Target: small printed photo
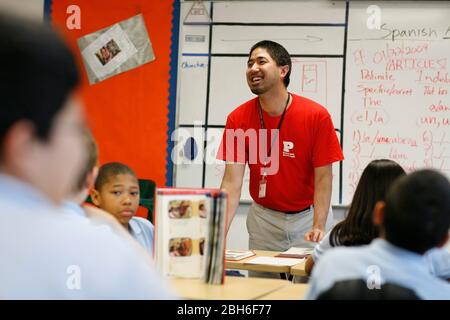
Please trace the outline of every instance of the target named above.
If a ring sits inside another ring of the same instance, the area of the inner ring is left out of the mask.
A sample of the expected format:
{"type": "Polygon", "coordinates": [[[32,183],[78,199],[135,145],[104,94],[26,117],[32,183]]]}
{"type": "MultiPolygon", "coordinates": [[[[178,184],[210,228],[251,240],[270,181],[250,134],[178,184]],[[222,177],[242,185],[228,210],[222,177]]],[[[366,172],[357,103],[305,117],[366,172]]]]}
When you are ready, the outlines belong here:
{"type": "Polygon", "coordinates": [[[117,54],[121,52],[121,51],[119,47],[116,42],[113,39],[108,42],[95,53],[96,56],[102,65],[106,64],[114,58],[117,54]]]}
{"type": "Polygon", "coordinates": [[[204,253],[204,248],[205,242],[205,238],[201,238],[199,242],[199,249],[200,255],[202,255],[203,257],[204,253]]]}
{"type": "Polygon", "coordinates": [[[207,216],[207,212],[205,202],[206,201],[203,200],[199,201],[199,208],[198,206],[199,213],[199,217],[202,218],[206,218],[207,216]]]}
{"type": "Polygon", "coordinates": [[[193,248],[192,239],[190,238],[174,238],[169,240],[169,252],[170,256],[191,256],[192,252],[192,246],[193,248]]]}
{"type": "Polygon", "coordinates": [[[174,200],[169,202],[169,211],[168,209],[169,218],[174,219],[187,219],[192,217],[192,208],[191,201],[187,200],[174,200]]]}

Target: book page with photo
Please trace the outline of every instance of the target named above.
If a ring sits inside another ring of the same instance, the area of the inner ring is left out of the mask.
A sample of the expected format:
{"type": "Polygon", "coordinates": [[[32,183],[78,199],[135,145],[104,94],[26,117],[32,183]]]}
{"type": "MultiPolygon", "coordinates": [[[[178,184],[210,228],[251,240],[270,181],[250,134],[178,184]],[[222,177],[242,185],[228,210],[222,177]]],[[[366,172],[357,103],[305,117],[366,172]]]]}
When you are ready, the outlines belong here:
{"type": "Polygon", "coordinates": [[[208,189],[192,189],[158,188],[156,194],[155,217],[155,261],[159,271],[165,276],[169,276],[189,278],[213,278],[217,281],[217,273],[223,273],[223,262],[225,235],[225,218],[224,206],[219,203],[225,194],[208,189]]]}

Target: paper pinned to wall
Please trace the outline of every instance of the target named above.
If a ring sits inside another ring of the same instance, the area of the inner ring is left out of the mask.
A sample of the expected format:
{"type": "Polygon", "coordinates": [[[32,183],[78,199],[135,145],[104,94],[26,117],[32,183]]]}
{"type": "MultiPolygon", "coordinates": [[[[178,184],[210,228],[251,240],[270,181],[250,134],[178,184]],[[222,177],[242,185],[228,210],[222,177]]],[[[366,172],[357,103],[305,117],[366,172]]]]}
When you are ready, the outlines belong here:
{"type": "Polygon", "coordinates": [[[82,37],[78,39],[78,45],[82,54],[86,70],[90,84],[96,83],[123,72],[127,71],[154,60],[155,58],[152,46],[147,32],[142,14],[140,14],[108,27],[82,37]]]}

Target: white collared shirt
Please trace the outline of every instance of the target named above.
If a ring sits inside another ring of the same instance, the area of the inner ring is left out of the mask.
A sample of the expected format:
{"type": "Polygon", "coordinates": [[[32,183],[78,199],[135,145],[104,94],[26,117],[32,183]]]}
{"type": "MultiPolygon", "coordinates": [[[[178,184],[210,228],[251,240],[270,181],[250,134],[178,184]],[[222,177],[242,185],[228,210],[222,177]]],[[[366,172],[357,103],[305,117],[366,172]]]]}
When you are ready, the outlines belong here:
{"type": "Polygon", "coordinates": [[[333,287],[335,283],[347,280],[361,280],[366,281],[373,275],[374,265],[379,272],[377,275],[381,285],[385,283],[391,283],[412,290],[420,299],[450,299],[450,284],[432,275],[429,271],[429,267],[423,256],[413,252],[397,247],[382,239],[376,238],[369,245],[354,247],[338,247],[328,250],[320,259],[313,270],[309,289],[306,295],[306,299],[315,299],[322,293],[333,287]]]}
{"type": "Polygon", "coordinates": [[[165,299],[174,297],[152,267],[136,250],[132,248],[119,237],[107,229],[97,228],[88,223],[81,217],[66,214],[47,200],[45,196],[29,185],[9,176],[0,173],[0,299],[165,299]]]}
{"type": "Polygon", "coordinates": [[[137,242],[140,243],[149,254],[151,257],[153,254],[154,231],[154,227],[151,222],[143,218],[137,217],[132,217],[129,222],[130,233],[137,242]]]}

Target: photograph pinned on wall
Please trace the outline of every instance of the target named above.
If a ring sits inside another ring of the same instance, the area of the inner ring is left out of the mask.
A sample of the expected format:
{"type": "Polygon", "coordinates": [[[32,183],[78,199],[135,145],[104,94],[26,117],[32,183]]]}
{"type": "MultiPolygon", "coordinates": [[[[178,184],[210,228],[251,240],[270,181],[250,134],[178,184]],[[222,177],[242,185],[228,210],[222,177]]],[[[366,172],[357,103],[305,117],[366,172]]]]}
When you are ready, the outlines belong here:
{"type": "Polygon", "coordinates": [[[103,65],[107,64],[112,59],[119,53],[121,52],[120,48],[114,40],[115,39],[111,39],[106,45],[100,48],[100,50],[95,53],[95,54],[101,63],[103,65]]]}
{"type": "Polygon", "coordinates": [[[77,42],[82,55],[85,68],[88,78],[90,84],[94,84],[116,75],[135,68],[149,62],[155,60],[155,57],[142,14],[140,14],[122,21],[111,26],[79,38],[77,42]]]}

